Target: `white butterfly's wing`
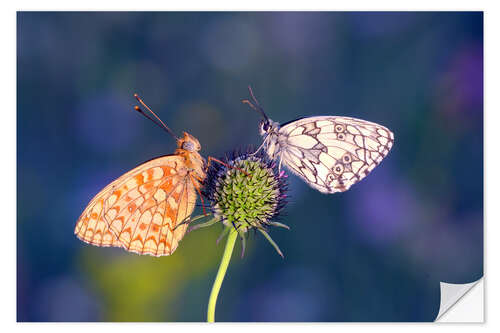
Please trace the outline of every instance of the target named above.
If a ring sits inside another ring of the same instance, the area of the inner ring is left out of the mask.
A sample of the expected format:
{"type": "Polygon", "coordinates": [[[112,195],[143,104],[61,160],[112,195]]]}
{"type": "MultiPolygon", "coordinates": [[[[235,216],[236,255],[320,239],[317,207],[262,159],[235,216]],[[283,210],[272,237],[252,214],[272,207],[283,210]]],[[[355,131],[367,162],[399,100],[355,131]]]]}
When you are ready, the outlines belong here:
{"type": "Polygon", "coordinates": [[[280,148],[280,156],[282,163],[299,176],[311,186],[323,193],[343,192],[362,179],[377,166],[388,153],[393,144],[394,136],[392,132],[385,127],[374,123],[354,118],[329,116],[320,116],[301,119],[288,123],[280,128],[278,141],[280,148]]]}

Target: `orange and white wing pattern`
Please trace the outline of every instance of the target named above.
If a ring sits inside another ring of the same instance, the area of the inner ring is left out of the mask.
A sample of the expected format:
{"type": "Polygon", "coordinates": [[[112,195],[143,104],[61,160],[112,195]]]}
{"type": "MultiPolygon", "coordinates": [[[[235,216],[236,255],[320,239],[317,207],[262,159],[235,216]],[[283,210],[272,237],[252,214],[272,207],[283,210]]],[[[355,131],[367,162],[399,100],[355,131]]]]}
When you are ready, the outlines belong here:
{"type": "Polygon", "coordinates": [[[280,157],[282,162],[312,187],[324,193],[332,193],[345,191],[365,177],[378,165],[391,149],[394,141],[394,134],[385,127],[375,123],[349,117],[319,116],[296,120],[282,126],[279,130],[280,157]]]}
{"type": "Polygon", "coordinates": [[[122,247],[128,251],[155,256],[169,255],[173,253],[186,232],[187,224],[175,227],[190,216],[194,209],[197,194],[192,180],[185,165],[185,159],[177,155],[167,155],[147,162],[126,173],[107,186],[93,198],[78,220],[75,229],[75,234],[83,241],[98,246],[111,246],[122,247]]]}

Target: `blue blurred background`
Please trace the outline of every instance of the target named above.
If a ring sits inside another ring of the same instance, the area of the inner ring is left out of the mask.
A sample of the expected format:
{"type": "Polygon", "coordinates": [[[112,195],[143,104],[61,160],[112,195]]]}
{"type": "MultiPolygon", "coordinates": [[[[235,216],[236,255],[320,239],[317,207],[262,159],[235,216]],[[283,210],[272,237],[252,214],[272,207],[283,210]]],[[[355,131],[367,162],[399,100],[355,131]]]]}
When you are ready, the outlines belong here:
{"type": "Polygon", "coordinates": [[[75,222],[91,198],[105,185],[133,167],[156,156],[172,153],[176,146],[171,137],[133,111],[133,93],[138,93],[176,133],[186,130],[201,140],[203,156],[220,156],[232,149],[261,142],[257,128],[259,116],[239,100],[248,97],[247,84],[251,86],[272,120],[283,122],[302,116],[337,115],[357,117],[385,125],[395,133],[395,145],[386,159],[367,178],[343,194],[325,195],[310,188],[295,176],[289,176],[291,201],[282,220],[292,230],[272,229],[271,234],[286,255],[283,261],[260,234],[251,237],[244,259],[235,254],[219,297],[216,321],[433,321],[439,309],[439,281],[468,284],[483,275],[483,13],[436,12],[402,13],[294,12],[129,13],[123,12],[80,13],[18,12],[17,19],[18,80],[17,85],[17,183],[17,321],[205,321],[208,298],[224,245],[214,243],[222,228],[217,226],[189,234],[172,257],[157,258],[134,255],[120,249],[100,248],[82,243],[73,234],[75,222]]]}

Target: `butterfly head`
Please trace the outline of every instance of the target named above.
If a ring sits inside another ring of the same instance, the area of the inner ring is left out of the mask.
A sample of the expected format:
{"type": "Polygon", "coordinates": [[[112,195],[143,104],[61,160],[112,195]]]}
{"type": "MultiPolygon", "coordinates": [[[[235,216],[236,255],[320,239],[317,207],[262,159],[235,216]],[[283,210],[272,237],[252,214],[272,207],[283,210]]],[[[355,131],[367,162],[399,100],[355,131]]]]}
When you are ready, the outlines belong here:
{"type": "Polygon", "coordinates": [[[241,101],[245,104],[248,104],[252,109],[256,111],[262,116],[262,120],[260,121],[259,128],[261,136],[266,136],[279,129],[279,124],[271,120],[266,114],[257,99],[256,99],[250,86],[248,87],[252,100],[252,101],[246,99],[241,101]]]}
{"type": "Polygon", "coordinates": [[[191,152],[196,152],[200,150],[201,146],[199,142],[195,137],[191,135],[186,132],[183,133],[184,137],[177,139],[177,144],[179,149],[182,149],[191,152]]]}
{"type": "Polygon", "coordinates": [[[275,122],[268,118],[260,121],[259,126],[260,135],[262,136],[266,136],[273,133],[278,131],[279,127],[279,124],[275,122]]]}

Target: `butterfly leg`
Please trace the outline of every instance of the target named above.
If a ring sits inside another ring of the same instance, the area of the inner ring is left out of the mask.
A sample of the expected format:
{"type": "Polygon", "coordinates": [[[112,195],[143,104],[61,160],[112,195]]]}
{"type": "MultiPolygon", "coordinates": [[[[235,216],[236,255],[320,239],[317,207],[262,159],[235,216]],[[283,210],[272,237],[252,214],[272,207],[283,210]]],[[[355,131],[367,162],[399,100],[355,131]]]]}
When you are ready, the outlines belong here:
{"type": "MultiPolygon", "coordinates": [[[[204,217],[205,216],[209,215],[206,213],[205,206],[202,194],[200,190],[200,188],[198,184],[193,177],[192,173],[189,173],[190,178],[193,185],[197,191],[200,197],[201,203],[202,203],[203,213],[204,217]]],[[[200,181],[200,179],[197,180],[200,181]]]]}
{"type": "Polygon", "coordinates": [[[263,148],[267,141],[267,136],[266,138],[256,151],[253,153],[249,155],[253,156],[255,155],[263,148]]]}
{"type": "MultiPolygon", "coordinates": [[[[200,219],[206,217],[203,215],[199,215],[199,216],[192,218],[190,216],[185,218],[182,222],[176,225],[173,229],[174,231],[179,227],[182,225],[186,224],[190,224],[200,219]]],[[[206,223],[201,223],[204,224],[206,223]]],[[[189,230],[188,231],[189,233],[189,230]]]]}
{"type": "Polygon", "coordinates": [[[223,165],[227,167],[227,168],[234,169],[238,170],[245,174],[246,176],[250,176],[251,175],[242,169],[237,167],[231,166],[224,162],[211,156],[208,156],[207,161],[206,169],[207,171],[211,163],[211,161],[214,161],[223,165]]]}

